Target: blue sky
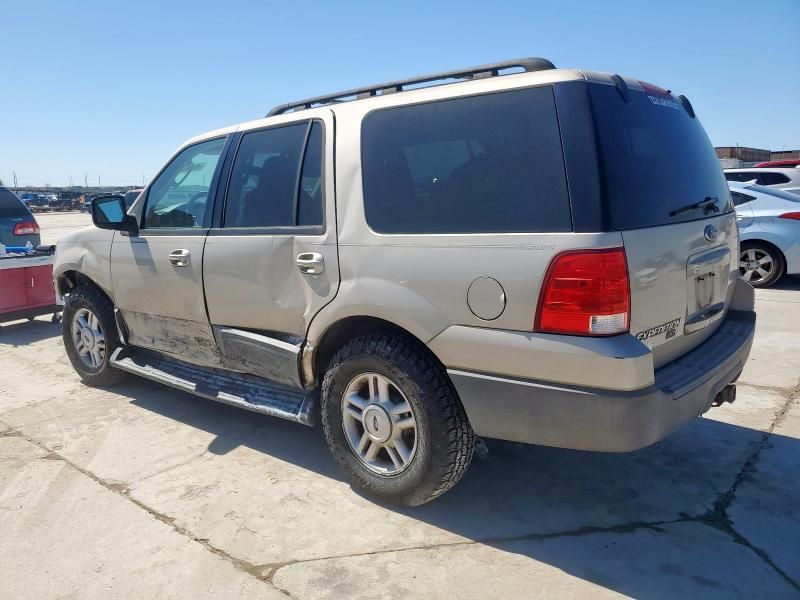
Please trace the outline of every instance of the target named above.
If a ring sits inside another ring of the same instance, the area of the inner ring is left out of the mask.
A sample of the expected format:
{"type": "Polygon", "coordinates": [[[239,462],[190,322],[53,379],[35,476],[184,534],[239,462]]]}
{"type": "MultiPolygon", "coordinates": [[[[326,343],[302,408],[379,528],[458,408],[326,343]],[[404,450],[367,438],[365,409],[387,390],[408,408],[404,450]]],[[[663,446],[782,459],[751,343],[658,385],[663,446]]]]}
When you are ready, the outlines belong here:
{"type": "Polygon", "coordinates": [[[15,169],[21,185],[30,185],[82,183],[86,171],[90,184],[134,184],[153,176],[179,143],[197,133],[264,115],[271,106],[294,99],[389,79],[523,56],[545,56],[559,66],[608,71],[634,76],[689,96],[714,145],[748,145],[772,149],[800,147],[800,0],[626,2],[614,0],[572,1],[398,2],[246,2],[239,0],[151,2],[0,0],[0,68],[4,79],[0,96],[0,179],[9,184],[15,169]]]}

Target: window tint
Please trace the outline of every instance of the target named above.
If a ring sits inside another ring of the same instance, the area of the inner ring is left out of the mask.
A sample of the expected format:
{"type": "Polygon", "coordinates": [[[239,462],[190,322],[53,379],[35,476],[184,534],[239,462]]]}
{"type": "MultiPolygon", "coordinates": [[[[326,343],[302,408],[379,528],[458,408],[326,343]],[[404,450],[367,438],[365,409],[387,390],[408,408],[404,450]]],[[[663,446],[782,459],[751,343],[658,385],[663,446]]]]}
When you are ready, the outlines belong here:
{"type": "Polygon", "coordinates": [[[743,203],[750,202],[756,198],[739,192],[731,191],[731,195],[733,202],[734,206],[738,206],[743,203]]]}
{"type": "Polygon", "coordinates": [[[27,217],[29,213],[23,203],[14,193],[9,190],[4,188],[0,188],[0,218],[27,217]]]}
{"type": "Polygon", "coordinates": [[[362,165],[366,218],[373,230],[383,233],[449,233],[570,231],[571,223],[560,137],[551,87],[540,87],[381,110],[366,116],[362,128],[362,165]]]}
{"type": "Polygon", "coordinates": [[[588,85],[593,108],[608,202],[614,229],[623,230],[700,219],[730,210],[730,193],[717,156],[699,120],[690,116],[681,104],[672,97],[630,90],[626,101],[615,86],[593,83],[588,85]],[[713,204],[706,203],[693,209],[683,208],[707,198],[716,199],[713,204]]]}
{"type": "Polygon", "coordinates": [[[302,226],[323,225],[323,182],[322,175],[323,153],[323,138],[322,123],[314,121],[312,126],[305,154],[299,190],[297,213],[297,225],[302,226]]]}
{"type": "Polygon", "coordinates": [[[210,206],[208,206],[208,193],[219,158],[225,144],[225,138],[220,138],[196,144],[183,150],[153,182],[148,193],[144,223],[144,228],[201,228],[210,226],[210,206]]]}
{"type": "Polygon", "coordinates": [[[777,185],[789,182],[790,180],[787,176],[781,173],[769,172],[760,172],[758,184],[769,186],[770,185],[777,185]]]}
{"type": "Polygon", "coordinates": [[[242,137],[232,170],[225,211],[224,227],[265,227],[292,226],[295,222],[295,202],[299,164],[308,127],[308,122],[248,133],[242,137]]]}

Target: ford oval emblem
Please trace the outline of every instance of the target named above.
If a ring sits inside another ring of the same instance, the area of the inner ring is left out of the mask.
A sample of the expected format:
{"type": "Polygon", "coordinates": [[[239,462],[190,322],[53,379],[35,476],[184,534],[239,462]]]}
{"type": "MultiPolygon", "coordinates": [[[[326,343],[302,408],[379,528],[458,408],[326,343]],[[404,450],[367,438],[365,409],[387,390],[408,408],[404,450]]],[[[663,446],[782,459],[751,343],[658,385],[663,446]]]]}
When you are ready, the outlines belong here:
{"type": "Polygon", "coordinates": [[[712,225],[707,225],[704,230],[704,236],[707,241],[712,242],[716,241],[718,235],[718,231],[716,227],[712,225]]]}

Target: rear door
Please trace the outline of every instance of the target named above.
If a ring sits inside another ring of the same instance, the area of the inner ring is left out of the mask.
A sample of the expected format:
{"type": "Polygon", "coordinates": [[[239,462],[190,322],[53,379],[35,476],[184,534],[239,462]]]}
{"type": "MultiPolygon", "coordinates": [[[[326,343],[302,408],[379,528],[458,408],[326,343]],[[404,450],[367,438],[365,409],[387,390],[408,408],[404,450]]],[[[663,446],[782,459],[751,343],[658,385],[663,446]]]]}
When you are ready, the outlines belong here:
{"type": "Polygon", "coordinates": [[[735,216],[727,184],[712,146],[699,122],[689,107],[666,90],[640,82],[624,94],[617,86],[598,83],[589,84],[606,193],[606,200],[612,227],[621,232],[627,256],[631,289],[631,333],[652,348],[656,367],[666,363],[701,343],[714,331],[724,316],[738,273],[738,238],[735,216]]]}
{"type": "Polygon", "coordinates": [[[322,110],[309,117],[242,133],[227,181],[224,207],[206,242],[203,275],[209,317],[226,366],[293,385],[299,385],[298,365],[299,349],[312,318],[336,293],[339,281],[333,178],[333,122],[330,111],[322,110]]]}

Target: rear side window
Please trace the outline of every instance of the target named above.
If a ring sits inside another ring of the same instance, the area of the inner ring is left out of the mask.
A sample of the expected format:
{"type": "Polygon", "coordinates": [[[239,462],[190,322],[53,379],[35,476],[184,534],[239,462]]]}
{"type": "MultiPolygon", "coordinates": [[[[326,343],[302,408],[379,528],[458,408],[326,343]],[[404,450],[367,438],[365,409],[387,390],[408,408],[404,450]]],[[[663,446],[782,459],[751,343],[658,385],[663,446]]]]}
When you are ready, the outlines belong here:
{"type": "Polygon", "coordinates": [[[738,192],[731,191],[731,196],[734,206],[738,206],[745,203],[749,202],[755,199],[755,197],[751,196],[738,192]]]}
{"type": "Polygon", "coordinates": [[[27,209],[18,197],[6,188],[0,188],[0,218],[6,218],[27,217],[29,213],[27,209]]]}
{"type": "Polygon", "coordinates": [[[372,230],[381,233],[443,233],[544,232],[572,230],[560,137],[551,87],[541,87],[379,110],[365,117],[362,127],[362,166],[366,219],[372,230]]]}
{"type": "Polygon", "coordinates": [[[654,92],[646,93],[630,89],[627,102],[615,86],[591,82],[589,87],[596,128],[607,201],[613,227],[619,230],[661,225],[705,218],[731,210],[729,190],[718,159],[700,121],[690,116],[679,101],[670,95],[658,95],[654,92]]]}
{"type": "Polygon", "coordinates": [[[760,172],[759,175],[758,183],[765,186],[782,184],[790,182],[790,178],[785,175],[781,173],[771,172],[760,172]]]}

